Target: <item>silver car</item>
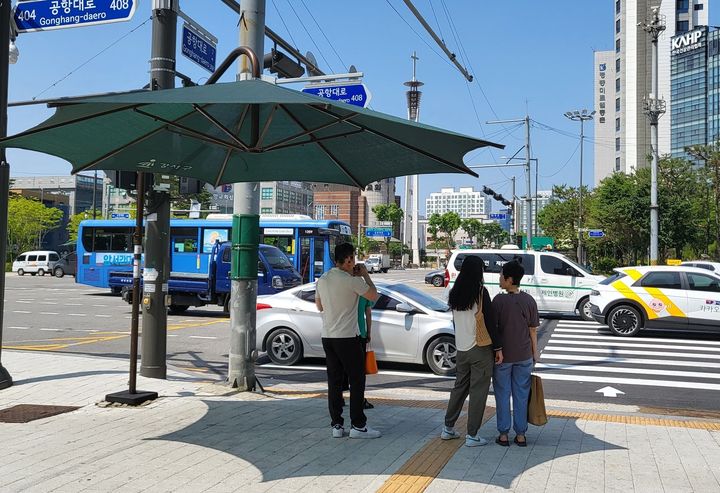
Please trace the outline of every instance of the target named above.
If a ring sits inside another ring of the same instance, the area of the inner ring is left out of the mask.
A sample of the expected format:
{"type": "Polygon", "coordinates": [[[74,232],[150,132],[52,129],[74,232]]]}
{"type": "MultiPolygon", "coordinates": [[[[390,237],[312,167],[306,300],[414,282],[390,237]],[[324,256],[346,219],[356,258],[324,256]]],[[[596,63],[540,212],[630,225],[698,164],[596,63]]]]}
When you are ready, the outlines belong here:
{"type": "MultiPolygon", "coordinates": [[[[452,315],[447,304],[414,288],[401,284],[376,283],[380,296],[372,310],[372,335],[371,346],[378,361],[423,364],[427,365],[433,373],[440,375],[451,375],[455,373],[456,353],[452,315]]],[[[322,318],[315,305],[315,284],[311,283],[270,296],[259,298],[257,308],[257,350],[266,351],[271,361],[280,365],[293,365],[305,357],[325,357],[321,338],[322,318]]]]}

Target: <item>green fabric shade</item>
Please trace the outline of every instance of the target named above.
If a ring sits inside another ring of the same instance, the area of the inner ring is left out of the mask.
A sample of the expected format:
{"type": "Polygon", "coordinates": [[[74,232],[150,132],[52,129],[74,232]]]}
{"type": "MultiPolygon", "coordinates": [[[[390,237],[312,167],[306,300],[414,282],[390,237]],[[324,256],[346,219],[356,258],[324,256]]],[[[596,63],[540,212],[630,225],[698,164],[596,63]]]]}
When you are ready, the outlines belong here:
{"type": "Polygon", "coordinates": [[[486,146],[503,147],[497,144],[288,89],[260,80],[246,81],[155,91],[139,91],[78,99],[58,100],[50,105],[58,108],[52,117],[28,131],[0,140],[0,147],[28,149],[53,155],[71,162],[74,173],[89,170],[120,170],[162,173],[197,178],[217,186],[224,183],[282,180],[314,181],[362,186],[384,178],[429,173],[465,173],[478,176],[463,164],[463,156],[474,149],[486,146]]]}

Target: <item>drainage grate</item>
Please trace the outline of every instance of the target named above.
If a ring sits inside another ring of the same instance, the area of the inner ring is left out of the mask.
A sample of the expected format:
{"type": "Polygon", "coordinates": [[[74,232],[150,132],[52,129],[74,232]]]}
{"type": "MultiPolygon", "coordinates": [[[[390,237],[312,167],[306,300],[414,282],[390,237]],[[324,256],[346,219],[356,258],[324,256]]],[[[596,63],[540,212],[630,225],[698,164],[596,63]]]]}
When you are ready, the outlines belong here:
{"type": "Polygon", "coordinates": [[[80,408],[73,406],[60,406],[44,405],[22,404],[0,410],[0,422],[5,423],[24,423],[73,411],[80,408]]]}

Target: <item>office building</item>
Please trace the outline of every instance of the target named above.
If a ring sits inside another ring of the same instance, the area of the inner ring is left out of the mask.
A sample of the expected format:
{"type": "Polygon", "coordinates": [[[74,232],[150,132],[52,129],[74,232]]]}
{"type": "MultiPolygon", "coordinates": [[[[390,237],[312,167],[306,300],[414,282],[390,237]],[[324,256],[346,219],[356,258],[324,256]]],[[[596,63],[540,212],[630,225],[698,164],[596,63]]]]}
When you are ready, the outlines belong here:
{"type": "MultiPolygon", "coordinates": [[[[539,190],[536,196],[532,196],[532,228],[533,236],[542,236],[543,234],[542,228],[537,223],[537,214],[553,199],[552,191],[546,190],[547,191],[539,190]]],[[[516,201],[516,209],[515,207],[517,230],[520,233],[527,231],[526,201],[524,197],[522,197],[516,201]]]]}
{"type": "MultiPolygon", "coordinates": [[[[600,163],[600,169],[594,174],[596,184],[611,172],[619,171],[631,173],[640,167],[649,166],[647,157],[650,153],[650,124],[644,112],[643,104],[651,89],[651,38],[638,24],[649,20],[652,7],[660,7],[660,17],[665,21],[666,28],[659,38],[658,47],[658,98],[664,99],[668,110],[660,119],[658,127],[659,155],[671,153],[670,129],[672,116],[671,90],[670,83],[671,39],[677,35],[694,30],[697,26],[708,25],[708,0],[615,0],[614,5],[615,12],[613,29],[614,35],[614,82],[615,95],[614,140],[607,141],[608,121],[601,123],[598,117],[595,121],[595,129],[602,137],[595,151],[596,162],[600,163]],[[607,165],[607,152],[601,149],[609,144],[615,143],[614,167],[607,165]]],[[[595,54],[595,68],[599,73],[599,68],[600,60],[605,55],[595,54]]],[[[600,110],[598,94],[596,94],[596,111],[600,110]]],[[[596,88],[598,77],[594,77],[596,88]]]]}
{"type": "Polygon", "coordinates": [[[350,226],[354,234],[357,234],[359,226],[367,224],[368,216],[368,212],[366,200],[359,188],[346,185],[330,184],[317,184],[314,195],[313,209],[314,213],[313,218],[318,220],[323,219],[338,219],[347,222],[350,226]]]}
{"type": "Polygon", "coordinates": [[[459,214],[461,218],[480,217],[486,217],[491,211],[491,203],[490,198],[480,191],[475,191],[473,187],[460,187],[457,191],[453,188],[443,188],[438,192],[432,192],[426,200],[426,216],[429,217],[433,214],[443,214],[447,212],[455,212],[459,214]]]}
{"type": "Polygon", "coordinates": [[[104,176],[98,176],[96,180],[93,176],[78,175],[70,176],[52,176],[12,177],[12,190],[33,190],[39,192],[40,200],[43,201],[45,191],[56,194],[63,194],[68,196],[69,214],[73,215],[93,208],[93,204],[97,210],[101,210],[103,202],[104,176]],[[95,191],[93,193],[93,185],[95,180],[95,191]]]}
{"type": "Polygon", "coordinates": [[[685,152],[685,147],[714,143],[720,139],[720,30],[711,30],[704,26],[685,34],[674,37],[672,43],[671,81],[672,87],[672,145],[671,152],[673,157],[694,159],[685,152]]]}
{"type": "Polygon", "coordinates": [[[260,214],[303,214],[310,215],[313,202],[313,188],[311,183],[295,181],[272,181],[272,182],[260,182],[260,214]]]}

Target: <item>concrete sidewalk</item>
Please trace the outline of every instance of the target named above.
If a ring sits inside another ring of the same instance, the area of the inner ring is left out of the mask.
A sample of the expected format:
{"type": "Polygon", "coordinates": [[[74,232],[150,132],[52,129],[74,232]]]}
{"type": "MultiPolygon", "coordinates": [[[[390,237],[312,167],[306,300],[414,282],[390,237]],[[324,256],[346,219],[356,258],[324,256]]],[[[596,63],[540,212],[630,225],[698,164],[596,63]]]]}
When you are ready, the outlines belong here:
{"type": "MultiPolygon", "coordinates": [[[[41,352],[3,351],[3,364],[12,374],[16,385],[0,392],[0,491],[133,491],[362,492],[586,491],[703,491],[720,491],[720,421],[646,416],[619,409],[551,403],[549,424],[528,430],[528,448],[489,446],[466,449],[462,440],[439,441],[447,394],[405,389],[373,390],[370,377],[370,397],[377,409],[368,410],[369,424],[384,432],[379,440],[332,439],[323,391],[317,386],[275,382],[266,395],[234,393],[222,385],[193,374],[170,371],[167,381],[138,378],[138,389],[159,391],[160,399],[140,408],[102,406],[104,395],[127,388],[127,361],[41,352]],[[2,422],[8,408],[18,405],[76,406],[76,410],[24,423],[2,422]]],[[[481,434],[492,440],[497,432],[491,407],[481,434]]]]}

